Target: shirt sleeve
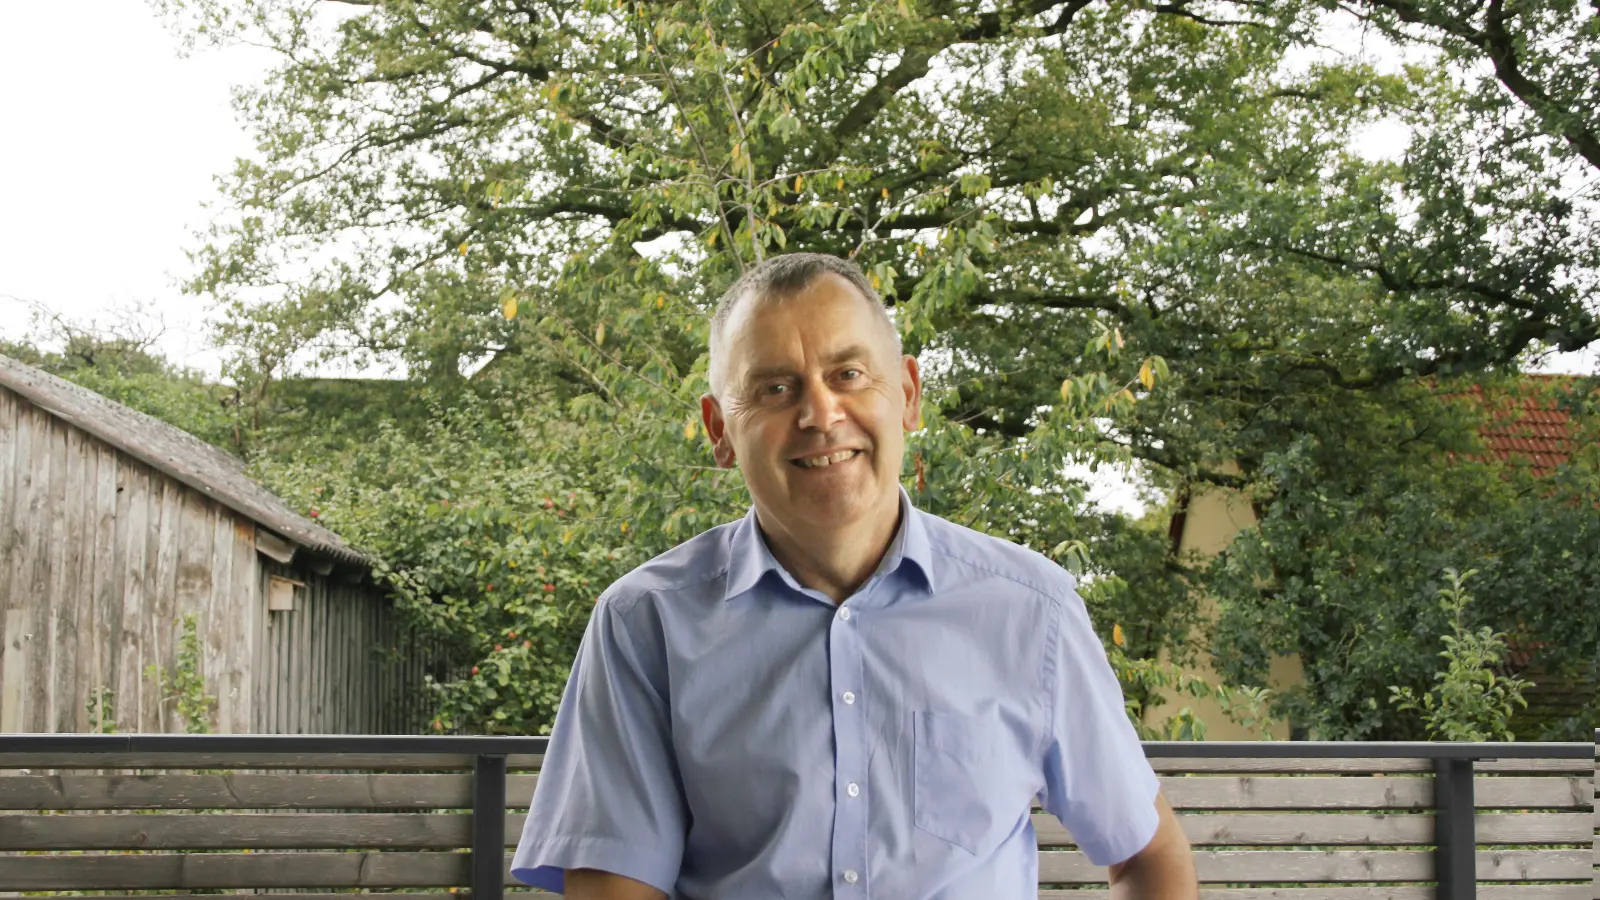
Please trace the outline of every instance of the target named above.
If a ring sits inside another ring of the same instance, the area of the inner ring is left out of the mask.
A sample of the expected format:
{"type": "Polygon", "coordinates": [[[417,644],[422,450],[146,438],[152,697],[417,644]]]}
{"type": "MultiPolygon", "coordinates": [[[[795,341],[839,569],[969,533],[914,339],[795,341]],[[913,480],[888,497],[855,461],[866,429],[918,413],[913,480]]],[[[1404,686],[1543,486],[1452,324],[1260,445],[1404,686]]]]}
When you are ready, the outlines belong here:
{"type": "Polygon", "coordinates": [[[553,892],[563,891],[565,870],[582,868],[611,872],[649,884],[671,896],[679,874],[688,817],[671,743],[663,648],[659,639],[639,641],[630,633],[623,613],[603,597],[588,625],[562,699],[511,872],[519,881],[553,892]]]}
{"type": "Polygon", "coordinates": [[[1154,803],[1160,786],[1125,711],[1124,697],[1099,639],[1094,634],[1082,599],[1069,581],[1057,603],[1055,624],[1046,664],[1046,685],[1050,695],[1051,722],[1044,749],[1045,792],[1042,805],[1062,822],[1094,865],[1103,866],[1121,862],[1143,849],[1154,836],[1159,820],[1154,803]]]}

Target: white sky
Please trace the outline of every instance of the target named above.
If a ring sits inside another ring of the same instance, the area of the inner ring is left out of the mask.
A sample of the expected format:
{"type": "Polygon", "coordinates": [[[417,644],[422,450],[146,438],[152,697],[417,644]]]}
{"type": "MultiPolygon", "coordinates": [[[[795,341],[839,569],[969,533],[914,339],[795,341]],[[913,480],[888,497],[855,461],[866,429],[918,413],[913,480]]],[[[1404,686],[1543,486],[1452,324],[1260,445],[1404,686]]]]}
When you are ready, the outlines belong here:
{"type": "MultiPolygon", "coordinates": [[[[216,375],[221,356],[206,340],[207,310],[202,300],[182,294],[176,285],[191,269],[184,251],[197,243],[192,233],[209,221],[205,204],[217,196],[215,179],[253,149],[229,107],[230,85],[254,82],[271,63],[270,54],[254,48],[203,49],[184,59],[178,55],[178,43],[146,5],[138,0],[80,0],[69,5],[11,2],[0,7],[0,119],[7,126],[0,136],[0,325],[0,335],[17,337],[26,329],[30,302],[75,321],[104,320],[138,303],[161,318],[167,329],[159,347],[171,360],[216,375]],[[62,34],[62,15],[71,15],[71,45],[50,38],[62,34]]],[[[1546,371],[1593,372],[1600,369],[1600,356],[1593,350],[1548,361],[1546,371]]],[[[1371,136],[1378,153],[1395,146],[1398,135],[1380,131],[1371,136]]]]}
{"type": "Polygon", "coordinates": [[[143,303],[168,326],[160,348],[175,360],[215,375],[221,359],[205,338],[203,301],[177,291],[176,282],[190,270],[184,250],[195,245],[190,233],[208,220],[203,204],[217,195],[213,178],[230,170],[233,159],[253,150],[229,107],[229,85],[254,81],[269,63],[269,54],[248,48],[204,51],[180,60],[177,41],[140,0],[79,0],[70,4],[9,2],[0,6],[0,120],[5,124],[0,150],[0,333],[15,337],[25,329],[30,309],[15,298],[30,301],[72,320],[107,319],[111,310],[143,303]],[[62,43],[63,16],[70,16],[70,43],[62,43]]]}

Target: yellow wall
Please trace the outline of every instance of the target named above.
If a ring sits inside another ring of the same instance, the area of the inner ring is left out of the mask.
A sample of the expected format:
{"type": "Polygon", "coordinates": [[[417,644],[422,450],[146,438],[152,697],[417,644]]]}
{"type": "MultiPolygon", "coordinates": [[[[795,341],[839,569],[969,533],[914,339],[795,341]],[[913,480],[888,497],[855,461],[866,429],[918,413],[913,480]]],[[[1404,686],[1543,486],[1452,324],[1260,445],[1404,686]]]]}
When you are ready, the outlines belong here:
{"type": "MultiPolygon", "coordinates": [[[[1248,501],[1236,492],[1214,487],[1197,487],[1191,497],[1178,547],[1181,558],[1195,554],[1209,559],[1224,550],[1239,532],[1256,524],[1256,518],[1248,501]]],[[[1259,733],[1249,731],[1226,717],[1214,701],[1184,697],[1171,699],[1166,703],[1146,710],[1145,720],[1154,724],[1188,706],[1207,724],[1207,740],[1234,741],[1261,739],[1259,733]]],[[[1277,691],[1300,683],[1303,677],[1299,657],[1291,656],[1273,659],[1269,674],[1269,688],[1277,691]]],[[[1184,670],[1216,684],[1219,680],[1210,662],[1210,653],[1202,645],[1198,664],[1184,670]]],[[[1214,621],[1217,612],[1212,598],[1202,597],[1199,602],[1202,621],[1214,621]]],[[[1273,739],[1289,739],[1288,723],[1278,723],[1269,732],[1273,739]]]]}

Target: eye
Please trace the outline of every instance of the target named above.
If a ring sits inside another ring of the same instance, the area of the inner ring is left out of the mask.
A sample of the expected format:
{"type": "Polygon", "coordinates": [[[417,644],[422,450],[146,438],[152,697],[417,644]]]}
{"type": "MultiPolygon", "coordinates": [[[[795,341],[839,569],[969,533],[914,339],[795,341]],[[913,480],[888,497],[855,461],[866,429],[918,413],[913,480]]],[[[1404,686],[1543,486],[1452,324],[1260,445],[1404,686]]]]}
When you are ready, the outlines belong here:
{"type": "Polygon", "coordinates": [[[767,385],[760,389],[763,396],[776,396],[788,390],[788,385],[780,382],[776,382],[767,385]]]}
{"type": "Polygon", "coordinates": [[[863,376],[864,374],[859,368],[850,368],[840,372],[840,377],[849,380],[854,380],[863,376]]]}

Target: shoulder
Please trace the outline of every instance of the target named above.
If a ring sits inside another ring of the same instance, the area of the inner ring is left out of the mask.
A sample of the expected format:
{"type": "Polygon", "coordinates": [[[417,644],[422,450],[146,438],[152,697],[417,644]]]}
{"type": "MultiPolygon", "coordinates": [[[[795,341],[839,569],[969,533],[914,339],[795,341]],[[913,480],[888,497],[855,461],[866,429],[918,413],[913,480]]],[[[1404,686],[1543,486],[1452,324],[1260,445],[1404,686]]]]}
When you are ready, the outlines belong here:
{"type": "Polygon", "coordinates": [[[1012,582],[1037,597],[1055,602],[1076,597],[1076,581],[1072,575],[1052,560],[1031,548],[951,522],[933,514],[919,513],[926,529],[934,565],[942,570],[937,574],[956,583],[974,578],[998,577],[1012,582]]]}
{"type": "Polygon", "coordinates": [[[734,530],[739,525],[737,521],[709,529],[639,565],[613,582],[597,600],[597,613],[603,611],[627,617],[645,600],[667,596],[706,596],[713,592],[720,592],[729,567],[730,543],[734,530]]]}

